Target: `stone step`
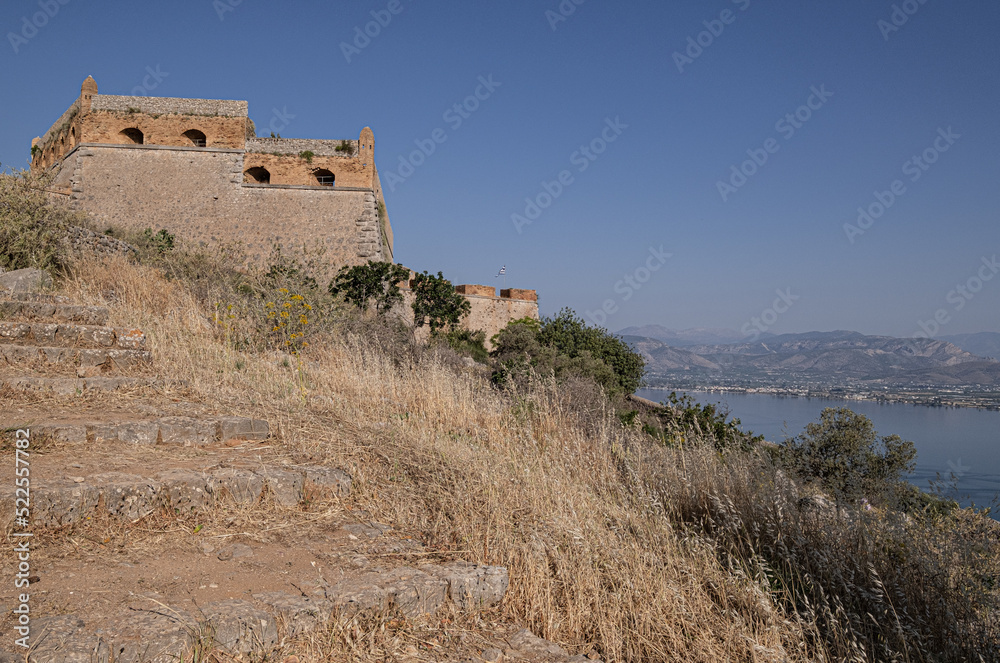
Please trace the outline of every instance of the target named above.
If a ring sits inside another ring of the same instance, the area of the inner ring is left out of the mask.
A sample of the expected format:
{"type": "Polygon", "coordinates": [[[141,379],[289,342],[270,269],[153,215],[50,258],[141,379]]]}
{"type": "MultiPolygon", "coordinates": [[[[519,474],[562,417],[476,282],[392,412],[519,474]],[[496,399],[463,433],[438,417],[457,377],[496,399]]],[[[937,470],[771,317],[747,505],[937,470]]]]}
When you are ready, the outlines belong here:
{"type": "MultiPolygon", "coordinates": [[[[79,522],[100,512],[128,522],[135,522],[162,509],[174,514],[203,512],[214,507],[218,500],[231,500],[238,504],[253,505],[268,493],[278,505],[295,508],[309,494],[317,492],[343,497],[350,493],[352,478],[341,470],[323,466],[292,466],[266,467],[228,463],[199,469],[167,468],[140,474],[113,471],[74,477],[71,472],[59,477],[43,477],[33,472],[30,498],[32,523],[37,527],[59,527],[79,522]]],[[[0,488],[0,504],[6,513],[14,514],[14,488],[0,488]]]]}
{"type": "Polygon", "coordinates": [[[141,350],[145,345],[145,335],[141,330],[116,328],[104,326],[34,322],[22,322],[0,321],[0,342],[12,344],[70,347],[96,347],[141,350]]]}
{"type": "MultiPolygon", "coordinates": [[[[110,619],[96,619],[74,614],[35,617],[31,623],[31,633],[33,648],[27,660],[31,663],[130,663],[186,660],[193,650],[220,651],[230,655],[250,655],[253,660],[265,660],[280,644],[279,637],[297,637],[322,630],[334,614],[352,614],[361,609],[397,610],[409,618],[438,613],[450,600],[458,610],[469,612],[494,607],[504,598],[510,582],[506,568],[461,562],[369,572],[335,584],[318,586],[310,597],[283,592],[257,592],[244,599],[231,599],[209,603],[193,614],[179,606],[141,604],[110,619]]],[[[0,654],[0,661],[15,660],[10,654],[0,654]]]]}
{"type": "Polygon", "coordinates": [[[108,309],[104,307],[75,305],[50,301],[26,301],[18,299],[0,300],[0,318],[7,320],[45,320],[51,322],[74,323],[85,325],[106,325],[109,315],[108,309]]]}
{"type": "Polygon", "coordinates": [[[16,377],[0,378],[0,390],[7,389],[15,392],[60,395],[81,395],[88,392],[100,392],[130,390],[149,388],[158,389],[187,387],[186,383],[182,381],[143,377],[108,377],[102,376],[82,378],[58,377],[26,377],[16,377]]]}
{"type": "Polygon", "coordinates": [[[37,302],[55,304],[74,304],[71,298],[61,295],[43,293],[23,292],[7,292],[3,294],[10,300],[24,302],[37,302]]]}
{"type": "Polygon", "coordinates": [[[270,435],[269,423],[265,420],[236,416],[208,417],[169,416],[152,419],[136,419],[112,421],[47,421],[37,425],[25,421],[12,428],[29,428],[34,436],[48,437],[59,442],[69,444],[92,444],[104,442],[122,443],[130,445],[157,444],[185,446],[199,446],[232,440],[266,440],[270,435]]]}
{"type": "Polygon", "coordinates": [[[39,347],[40,346],[0,344],[0,358],[8,364],[14,366],[36,363],[66,365],[83,368],[102,367],[109,369],[135,369],[152,363],[152,353],[146,350],[107,348],[39,347]]]}

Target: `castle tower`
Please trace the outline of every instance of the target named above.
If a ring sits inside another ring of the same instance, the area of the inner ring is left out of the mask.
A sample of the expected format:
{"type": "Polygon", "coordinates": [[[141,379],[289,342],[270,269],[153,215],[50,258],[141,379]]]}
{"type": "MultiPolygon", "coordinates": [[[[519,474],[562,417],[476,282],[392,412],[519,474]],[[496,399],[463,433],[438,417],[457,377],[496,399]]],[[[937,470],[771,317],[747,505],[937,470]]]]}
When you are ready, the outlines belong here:
{"type": "Polygon", "coordinates": [[[370,127],[366,127],[360,132],[359,143],[359,156],[363,166],[374,165],[374,138],[373,133],[370,127]]]}
{"type": "Polygon", "coordinates": [[[80,110],[81,114],[87,114],[90,110],[93,96],[98,95],[98,87],[96,81],[92,76],[88,76],[82,84],[81,88],[80,105],[80,110]]]}

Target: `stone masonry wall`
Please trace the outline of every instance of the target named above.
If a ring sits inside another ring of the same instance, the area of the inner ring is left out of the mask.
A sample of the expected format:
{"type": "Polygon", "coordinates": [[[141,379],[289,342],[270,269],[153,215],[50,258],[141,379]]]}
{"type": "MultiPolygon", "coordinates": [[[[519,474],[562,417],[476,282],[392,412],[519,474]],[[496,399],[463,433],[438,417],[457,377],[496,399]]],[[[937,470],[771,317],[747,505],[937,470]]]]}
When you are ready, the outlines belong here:
{"type": "MultiPolygon", "coordinates": [[[[462,326],[470,330],[481,330],[486,333],[486,350],[492,350],[491,338],[507,325],[511,321],[527,317],[539,320],[539,311],[537,301],[510,299],[460,293],[471,305],[470,314],[463,321],[462,326]]],[[[405,299],[399,313],[409,325],[413,323],[412,304],[414,299],[412,291],[405,287],[402,291],[405,299]]],[[[425,327],[417,331],[417,338],[424,341],[429,335],[429,330],[425,327]]]]}
{"type": "Polygon", "coordinates": [[[242,242],[253,259],[265,260],[275,242],[286,248],[325,246],[330,267],[384,259],[374,194],[370,191],[342,191],[325,187],[295,188],[243,184],[244,160],[243,151],[145,146],[102,147],[87,144],[69,156],[63,167],[74,169],[70,180],[73,205],[104,221],[136,229],[163,228],[187,240],[207,243],[242,242]]]}
{"type": "Polygon", "coordinates": [[[171,114],[153,115],[125,110],[93,110],[82,119],[81,143],[118,144],[129,144],[133,142],[120,134],[124,129],[136,128],[143,132],[145,144],[173,146],[194,146],[191,140],[183,135],[186,131],[194,129],[206,134],[206,147],[242,149],[246,140],[246,118],[242,117],[171,114]]]}
{"type": "Polygon", "coordinates": [[[340,156],[315,156],[309,161],[297,155],[279,155],[248,152],[245,156],[244,170],[261,166],[269,171],[271,184],[301,185],[308,186],[318,184],[314,172],[319,169],[327,169],[335,175],[335,187],[371,188],[372,175],[371,168],[363,167],[361,162],[355,158],[340,156]]]}

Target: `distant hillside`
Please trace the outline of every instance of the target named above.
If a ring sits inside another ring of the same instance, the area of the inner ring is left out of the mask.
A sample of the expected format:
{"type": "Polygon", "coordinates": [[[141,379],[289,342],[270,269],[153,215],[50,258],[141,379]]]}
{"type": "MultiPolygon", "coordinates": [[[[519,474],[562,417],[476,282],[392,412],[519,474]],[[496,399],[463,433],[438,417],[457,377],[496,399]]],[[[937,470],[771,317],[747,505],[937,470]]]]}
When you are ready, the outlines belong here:
{"type": "Polygon", "coordinates": [[[657,340],[673,347],[685,347],[695,345],[735,343],[744,340],[744,336],[734,330],[726,329],[696,328],[681,330],[674,330],[658,325],[630,326],[616,333],[622,336],[644,337],[657,340]]]}
{"type": "Polygon", "coordinates": [[[649,337],[626,336],[625,340],[645,357],[651,378],[701,374],[754,379],[770,382],[784,378],[803,377],[835,384],[850,380],[951,385],[960,384],[1000,384],[1000,363],[982,358],[942,340],[870,336],[848,331],[777,335],[751,343],[690,345],[681,349],[649,337]]]}
{"type": "Polygon", "coordinates": [[[1000,333],[994,332],[980,332],[982,333],[956,335],[939,337],[939,339],[953,344],[961,348],[966,351],[979,356],[1000,359],[1000,333]]]}

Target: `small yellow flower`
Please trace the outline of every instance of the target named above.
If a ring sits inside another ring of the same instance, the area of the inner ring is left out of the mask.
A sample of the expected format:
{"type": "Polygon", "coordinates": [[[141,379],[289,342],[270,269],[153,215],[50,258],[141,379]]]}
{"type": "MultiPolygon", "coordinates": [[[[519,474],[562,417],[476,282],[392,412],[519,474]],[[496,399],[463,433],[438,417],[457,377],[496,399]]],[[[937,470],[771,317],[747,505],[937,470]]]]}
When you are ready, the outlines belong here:
{"type": "Polygon", "coordinates": [[[286,288],[280,288],[279,291],[285,294],[289,293],[289,290],[286,288]]]}

